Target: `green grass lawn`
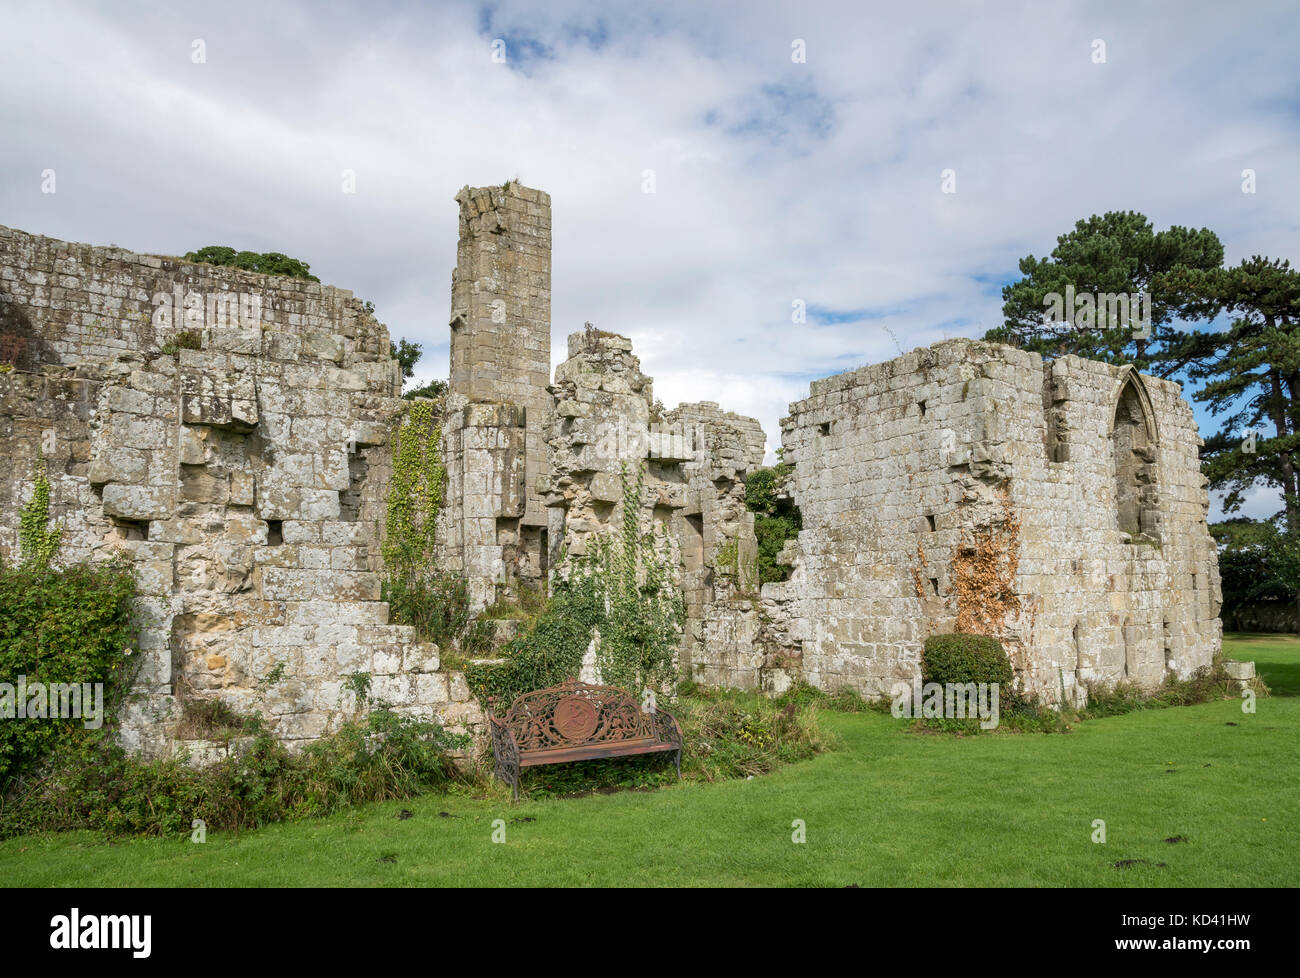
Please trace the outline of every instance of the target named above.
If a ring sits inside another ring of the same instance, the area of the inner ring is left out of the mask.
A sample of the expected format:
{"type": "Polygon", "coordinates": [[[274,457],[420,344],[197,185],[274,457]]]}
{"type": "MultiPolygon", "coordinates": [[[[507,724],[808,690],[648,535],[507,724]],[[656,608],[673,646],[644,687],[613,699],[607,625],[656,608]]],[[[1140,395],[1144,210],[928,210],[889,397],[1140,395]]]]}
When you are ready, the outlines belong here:
{"type": "Polygon", "coordinates": [[[906,723],[881,714],[826,714],[825,723],[841,738],[840,750],[751,781],[679,785],[660,790],[510,804],[452,794],[368,806],[346,814],[239,834],[211,834],[205,844],[165,840],[105,841],[89,833],[31,836],[0,842],[0,877],[9,886],[254,886],[675,885],[1228,886],[1295,885],[1300,878],[1300,750],[1300,640],[1248,634],[1225,639],[1230,657],[1253,660],[1275,693],[1250,716],[1235,701],[1149,711],[1084,722],[1065,734],[992,735],[962,738],[906,732],[906,723]],[[1106,844],[1091,842],[1095,818],[1106,821],[1106,844]],[[796,818],[806,823],[806,844],[790,840],[796,818]],[[492,842],[496,819],[505,820],[505,843],[492,842]],[[1117,869],[1120,860],[1147,861],[1117,869]]]}

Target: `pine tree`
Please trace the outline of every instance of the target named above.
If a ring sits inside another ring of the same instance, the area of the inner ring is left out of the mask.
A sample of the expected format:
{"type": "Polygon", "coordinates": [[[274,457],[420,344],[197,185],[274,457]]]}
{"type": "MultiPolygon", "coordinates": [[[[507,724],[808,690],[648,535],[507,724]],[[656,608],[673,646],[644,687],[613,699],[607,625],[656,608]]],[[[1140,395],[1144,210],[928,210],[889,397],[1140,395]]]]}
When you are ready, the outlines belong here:
{"type": "Polygon", "coordinates": [[[1226,490],[1225,513],[1238,510],[1247,489],[1260,482],[1281,490],[1284,506],[1281,514],[1287,536],[1300,540],[1300,328],[1300,273],[1286,262],[1255,256],[1236,267],[1222,270],[1209,277],[1207,297],[1237,315],[1228,331],[1200,336],[1202,345],[1211,351],[1188,369],[1190,378],[1207,382],[1193,397],[1208,404],[1215,416],[1228,412],[1219,433],[1207,440],[1201,454],[1211,488],[1226,490]],[[1247,432],[1261,433],[1271,427],[1271,437],[1247,437],[1247,432]]]}
{"type": "Polygon", "coordinates": [[[1078,221],[1072,231],[1060,236],[1050,256],[1040,260],[1029,254],[1018,263],[1024,278],[1003,288],[1005,323],[987,333],[984,339],[1011,344],[1050,357],[1072,354],[1113,363],[1134,363],[1140,370],[1166,377],[1181,370],[1202,351],[1187,333],[1172,327],[1175,321],[1206,318],[1216,311],[1205,297],[1205,276],[1220,267],[1224,250],[1217,236],[1209,229],[1194,230],[1177,226],[1158,232],[1144,215],[1129,211],[1112,212],[1078,221]],[[1092,322],[1080,321],[1069,308],[1059,321],[1047,321],[1045,299],[1052,293],[1065,296],[1068,288],[1076,295],[1143,294],[1150,295],[1151,335],[1143,337],[1135,322],[1115,322],[1103,305],[1092,309],[1092,322]]]}

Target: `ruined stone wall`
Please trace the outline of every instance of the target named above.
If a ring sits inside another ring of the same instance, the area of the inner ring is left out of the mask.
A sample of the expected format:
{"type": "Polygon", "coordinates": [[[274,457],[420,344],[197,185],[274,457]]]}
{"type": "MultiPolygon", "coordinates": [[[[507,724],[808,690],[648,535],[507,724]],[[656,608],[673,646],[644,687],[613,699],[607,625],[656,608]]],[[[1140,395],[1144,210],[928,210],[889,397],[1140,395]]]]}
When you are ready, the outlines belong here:
{"type": "Polygon", "coordinates": [[[1198,462],[1196,425],[1176,384],[1131,376],[1129,370],[1069,357],[1045,369],[1038,355],[969,340],[952,340],[881,364],[812,383],[809,399],[794,404],[782,427],[786,459],[796,465],[791,487],[806,527],[788,551],[795,568],[791,581],[764,586],[765,642],[797,658],[808,680],[822,689],[848,685],[873,694],[916,676],[924,637],[951,630],[976,631],[1003,638],[1025,687],[1051,699],[1077,699],[1086,683],[1128,680],[1151,687],[1170,672],[1183,676],[1209,661],[1219,646],[1217,557],[1205,523],[1207,497],[1198,462]],[[1133,498],[1139,532],[1122,531],[1120,497],[1133,498]],[[1127,424],[1140,424],[1149,444],[1125,442],[1127,424]]]}
{"type": "Polygon", "coordinates": [[[713,402],[686,404],[657,416],[650,378],[643,374],[626,336],[588,329],[568,337],[569,358],[555,371],[553,421],[549,439],[551,464],[545,500],[553,515],[553,536],[562,532],[563,546],[570,556],[584,554],[591,535],[613,533],[621,516],[622,472],[645,466],[642,525],[656,524],[665,531],[687,607],[680,665],[699,682],[752,686],[748,663],[756,630],[756,550],[752,515],[744,507],[744,476],[762,463],[764,435],[756,420],[724,412],[713,402]]]}
{"type": "MultiPolygon", "coordinates": [[[[1183,677],[1209,662],[1220,646],[1220,591],[1216,548],[1206,525],[1208,497],[1198,455],[1200,441],[1194,417],[1177,384],[1105,364],[1068,357],[1053,363],[1045,374],[1047,397],[1060,420],[1055,441],[1047,439],[1048,452],[1039,452],[1035,439],[1018,446],[1014,463],[1023,482],[1023,523],[1029,528],[1021,574],[1029,616],[1025,641],[1033,646],[1031,685],[1043,689],[1062,688],[1069,698],[1076,684],[1132,681],[1149,688],[1170,673],[1183,677]],[[1140,432],[1139,444],[1133,445],[1133,427],[1140,432]]],[[[1028,371],[1012,378],[1027,412],[1032,401],[1033,378],[1028,371]]]]}
{"type": "Polygon", "coordinates": [[[498,586],[512,587],[521,580],[535,586],[545,579],[548,516],[536,487],[546,473],[550,396],[550,197],[512,181],[503,187],[463,188],[457,195],[460,211],[457,263],[452,282],[450,392],[456,400],[445,426],[445,452],[452,489],[444,521],[446,563],[468,575],[476,607],[492,602],[498,586]],[[503,405],[480,410],[472,405],[503,405]]]}
{"type": "Polygon", "coordinates": [[[379,556],[390,425],[404,405],[386,330],[347,291],[304,281],[66,243],[0,227],[0,343],[17,354],[15,369],[0,375],[0,444],[9,463],[0,477],[0,550],[14,559],[20,506],[29,497],[38,449],[48,457],[53,516],[63,528],[61,561],[104,560],[120,554],[133,561],[141,593],[143,663],[123,734],[127,745],[157,754],[189,736],[184,720],[186,699],[219,698],[241,713],[259,709],[276,735],[292,744],[334,731],[356,706],[343,682],[350,672],[370,672],[373,693],[404,709],[460,723],[476,719],[463,684],[439,671],[438,649],[415,642],[412,629],[390,624],[379,594],[379,556]],[[200,349],[161,350],[182,333],[191,333],[200,349]],[[283,664],[281,682],[258,685],[283,664]]]}
{"type": "MultiPolygon", "coordinates": [[[[1003,638],[1023,686],[1050,699],[1080,700],[1087,683],[1127,680],[1148,686],[1207,664],[1220,645],[1219,582],[1194,418],[1177,385],[1069,356],[1046,366],[1037,355],[971,340],[954,340],[815,383],[782,423],[785,458],[795,469],[782,490],[802,509],[804,531],[783,552],[790,580],[758,587],[754,518],[744,505],[745,478],[763,463],[764,435],[758,423],[703,400],[663,411],[627,337],[591,328],[575,334],[550,380],[550,203],[548,195],[516,185],[461,190],[459,252],[452,287],[450,395],[438,406],[447,483],[437,536],[439,567],[467,575],[476,609],[523,587],[545,588],[564,555],[583,555],[592,536],[618,528],[622,469],[645,468],[642,526],[663,529],[688,611],[679,664],[698,683],[780,691],[801,677],[824,690],[848,685],[873,695],[916,676],[925,637],[959,629],[1003,638]]],[[[472,729],[482,721],[460,675],[442,670],[437,650],[390,621],[379,590],[392,428],[406,408],[386,331],[345,289],[57,241],[0,228],[0,362],[0,445],[10,463],[0,477],[0,553],[11,560],[38,450],[48,457],[54,516],[64,528],[62,560],[130,558],[141,589],[143,667],[124,735],[129,746],[156,753],[197,736],[184,723],[187,700],[219,698],[240,712],[261,711],[278,737],[297,744],[332,732],[358,707],[345,685],[352,672],[371,673],[374,693],[401,709],[472,729]]]]}

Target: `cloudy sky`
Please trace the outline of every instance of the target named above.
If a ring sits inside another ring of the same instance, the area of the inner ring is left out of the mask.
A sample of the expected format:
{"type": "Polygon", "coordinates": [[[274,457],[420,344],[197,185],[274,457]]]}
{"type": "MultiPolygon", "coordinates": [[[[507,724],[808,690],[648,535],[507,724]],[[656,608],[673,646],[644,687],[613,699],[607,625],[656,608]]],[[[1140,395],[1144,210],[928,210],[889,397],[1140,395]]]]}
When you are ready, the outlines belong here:
{"type": "MultiPolygon", "coordinates": [[[[62,4],[4,4],[5,57],[0,60],[0,223],[55,237],[174,255],[212,243],[302,257],[321,278],[371,300],[393,333],[425,344],[419,379],[446,376],[450,277],[457,235],[456,189],[517,178],[553,196],[553,355],[585,320],[631,337],[665,404],[706,398],[760,419],[775,449],[787,403],[806,396],[808,381],[953,336],[977,336],[1000,320],[1000,291],[1025,253],[1045,254],[1077,219],[1112,209],[1139,209],[1158,225],[1208,226],[1223,238],[1229,264],[1255,253],[1300,260],[1300,12],[1287,2],[945,3],[574,3],[256,3],[62,4]],[[1242,194],[1242,170],[1257,171],[1257,194],[1242,194]],[[57,193],[41,193],[43,170],[56,171],[57,193]],[[356,193],[342,193],[342,170],[356,171],[356,193]],[[942,193],[942,171],[955,171],[956,193],[942,193]],[[806,303],[807,323],[791,322],[794,301],[806,303]]],[[[1249,512],[1260,516],[1276,507],[1262,499],[1249,512]]],[[[1204,433],[1218,426],[1198,407],[1204,433]]]]}

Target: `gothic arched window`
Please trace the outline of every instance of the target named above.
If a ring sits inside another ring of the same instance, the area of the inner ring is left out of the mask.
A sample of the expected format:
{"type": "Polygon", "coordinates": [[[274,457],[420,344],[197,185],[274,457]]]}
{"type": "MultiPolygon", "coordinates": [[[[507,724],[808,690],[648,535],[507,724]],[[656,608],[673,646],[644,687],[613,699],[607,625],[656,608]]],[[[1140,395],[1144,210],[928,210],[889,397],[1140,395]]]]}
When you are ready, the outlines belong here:
{"type": "Polygon", "coordinates": [[[1112,444],[1115,467],[1115,499],[1119,529],[1135,540],[1140,537],[1158,540],[1156,440],[1149,399],[1135,372],[1130,372],[1124,381],[1116,404],[1112,433],[1112,444]]]}

